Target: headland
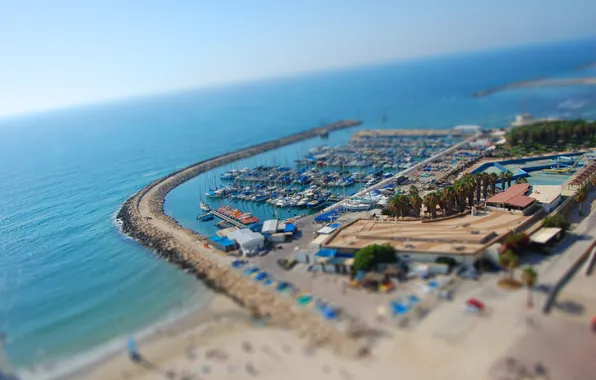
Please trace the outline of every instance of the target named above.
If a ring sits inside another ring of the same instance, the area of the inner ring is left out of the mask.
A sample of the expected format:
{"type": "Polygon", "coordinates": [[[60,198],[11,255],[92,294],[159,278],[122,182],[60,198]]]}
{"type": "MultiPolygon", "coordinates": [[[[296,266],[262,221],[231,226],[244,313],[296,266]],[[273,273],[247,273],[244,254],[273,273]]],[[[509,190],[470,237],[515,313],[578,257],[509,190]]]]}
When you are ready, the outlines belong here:
{"type": "Polygon", "coordinates": [[[512,83],[501,86],[498,86],[483,90],[473,93],[473,97],[485,97],[499,92],[513,89],[526,88],[551,87],[576,86],[577,85],[596,85],[596,77],[584,77],[582,78],[550,79],[540,79],[517,82],[512,83]]]}

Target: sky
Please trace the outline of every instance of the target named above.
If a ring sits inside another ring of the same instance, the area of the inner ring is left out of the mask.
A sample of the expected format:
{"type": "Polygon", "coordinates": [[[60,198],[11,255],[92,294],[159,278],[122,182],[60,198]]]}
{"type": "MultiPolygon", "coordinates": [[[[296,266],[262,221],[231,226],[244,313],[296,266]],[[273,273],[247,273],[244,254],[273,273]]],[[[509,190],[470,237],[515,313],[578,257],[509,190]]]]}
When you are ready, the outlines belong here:
{"type": "Polygon", "coordinates": [[[0,0],[0,117],[70,106],[221,84],[418,57],[512,45],[596,36],[596,23],[592,21],[596,10],[596,1],[590,0],[313,0],[0,0]]]}

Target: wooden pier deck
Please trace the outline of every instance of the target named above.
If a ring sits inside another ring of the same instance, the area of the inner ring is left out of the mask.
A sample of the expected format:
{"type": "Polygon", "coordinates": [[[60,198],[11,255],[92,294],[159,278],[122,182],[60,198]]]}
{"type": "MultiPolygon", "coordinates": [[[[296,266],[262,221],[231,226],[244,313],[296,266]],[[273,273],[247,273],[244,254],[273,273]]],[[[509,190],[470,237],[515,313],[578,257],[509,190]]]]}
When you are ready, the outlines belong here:
{"type": "MultiPolygon", "coordinates": [[[[211,214],[239,228],[247,228],[247,226],[234,219],[222,214],[216,210],[212,210],[202,215],[208,214],[211,214]]],[[[200,218],[203,215],[198,217],[200,218]]]]}

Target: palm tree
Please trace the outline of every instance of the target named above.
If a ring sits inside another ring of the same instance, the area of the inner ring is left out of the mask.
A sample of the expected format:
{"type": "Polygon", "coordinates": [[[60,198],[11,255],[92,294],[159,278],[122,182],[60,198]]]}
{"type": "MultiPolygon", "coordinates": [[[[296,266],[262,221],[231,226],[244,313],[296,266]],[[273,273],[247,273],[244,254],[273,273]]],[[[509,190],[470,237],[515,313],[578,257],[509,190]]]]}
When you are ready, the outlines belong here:
{"type": "Polygon", "coordinates": [[[430,218],[431,213],[432,197],[429,195],[431,194],[426,194],[423,199],[423,203],[426,209],[426,211],[429,215],[430,218]]]}
{"type": "Polygon", "coordinates": [[[399,211],[399,195],[396,195],[392,197],[388,203],[387,207],[393,215],[397,219],[399,211]]]}
{"type": "Polygon", "coordinates": [[[527,179],[525,177],[521,177],[521,178],[516,179],[515,183],[518,184],[520,184],[527,183],[527,179]]]}
{"type": "Polygon", "coordinates": [[[455,208],[456,197],[456,193],[454,188],[452,186],[446,189],[446,190],[448,197],[448,209],[449,213],[452,213],[455,208]]]}
{"type": "Polygon", "coordinates": [[[483,172],[482,175],[482,191],[483,197],[486,201],[487,197],[489,182],[489,174],[485,172],[483,172]]]}
{"type": "Polygon", "coordinates": [[[491,193],[492,195],[496,194],[496,184],[498,180],[498,177],[496,173],[492,173],[489,175],[489,179],[491,187],[491,193]]]}
{"type": "Polygon", "coordinates": [[[433,192],[430,194],[432,202],[431,205],[432,206],[431,213],[433,218],[437,217],[436,216],[436,207],[439,201],[440,197],[438,193],[437,192],[433,192]]]}
{"type": "Polygon", "coordinates": [[[501,172],[500,175],[500,181],[502,190],[505,190],[506,188],[506,174],[505,172],[501,172]]]}
{"type": "Polygon", "coordinates": [[[580,187],[575,194],[574,198],[577,203],[578,203],[579,209],[579,214],[582,215],[582,204],[587,198],[587,190],[585,186],[580,187]]]}
{"type": "Polygon", "coordinates": [[[508,187],[511,187],[511,182],[513,177],[513,173],[509,171],[506,174],[506,178],[508,183],[508,187]]]}
{"type": "Polygon", "coordinates": [[[414,210],[416,217],[420,217],[422,202],[423,204],[422,198],[418,195],[420,194],[416,193],[410,196],[410,204],[414,210]]]}
{"type": "Polygon", "coordinates": [[[439,192],[440,202],[440,203],[444,208],[443,213],[444,211],[444,215],[447,215],[451,213],[451,201],[449,192],[448,188],[446,188],[439,192]]]}
{"type": "Polygon", "coordinates": [[[466,204],[465,200],[466,192],[464,185],[461,183],[459,183],[455,185],[454,189],[459,212],[463,212],[465,210],[466,204]]]}
{"type": "Polygon", "coordinates": [[[527,304],[528,308],[533,306],[533,296],[532,289],[536,283],[538,279],[538,274],[533,267],[529,266],[523,269],[522,276],[522,281],[528,290],[528,295],[527,304]]]}
{"type": "Polygon", "coordinates": [[[498,263],[500,267],[508,271],[509,279],[512,280],[514,276],[513,275],[513,271],[518,265],[519,259],[512,250],[509,249],[503,253],[499,255],[498,263]]]}
{"type": "Polygon", "coordinates": [[[596,174],[592,175],[590,178],[590,183],[593,185],[591,186],[596,186],[596,174]]]}
{"type": "Polygon", "coordinates": [[[465,187],[468,200],[468,205],[471,209],[474,203],[474,194],[476,186],[473,178],[468,178],[464,185],[465,187]]]}
{"type": "Polygon", "coordinates": [[[409,187],[409,194],[410,196],[417,195],[419,194],[419,190],[417,186],[413,185],[409,187]]]}
{"type": "Polygon", "coordinates": [[[482,186],[482,179],[480,174],[479,174],[475,176],[475,181],[476,189],[475,187],[476,199],[476,204],[479,205],[480,203],[481,194],[482,186]]]}
{"type": "Polygon", "coordinates": [[[398,199],[399,199],[399,212],[401,217],[405,217],[408,216],[410,204],[409,201],[409,197],[405,195],[400,195],[398,199]]]}

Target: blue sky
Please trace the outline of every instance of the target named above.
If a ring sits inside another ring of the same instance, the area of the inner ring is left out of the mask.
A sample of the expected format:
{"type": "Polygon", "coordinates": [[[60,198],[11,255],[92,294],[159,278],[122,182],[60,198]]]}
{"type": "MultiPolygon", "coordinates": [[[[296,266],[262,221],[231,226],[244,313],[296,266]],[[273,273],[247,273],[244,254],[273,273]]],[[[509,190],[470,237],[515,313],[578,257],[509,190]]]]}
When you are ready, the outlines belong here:
{"type": "Polygon", "coordinates": [[[593,20],[596,8],[594,0],[329,0],[97,0],[0,0],[0,116],[154,93],[319,70],[452,52],[596,35],[596,24],[593,20]]]}

